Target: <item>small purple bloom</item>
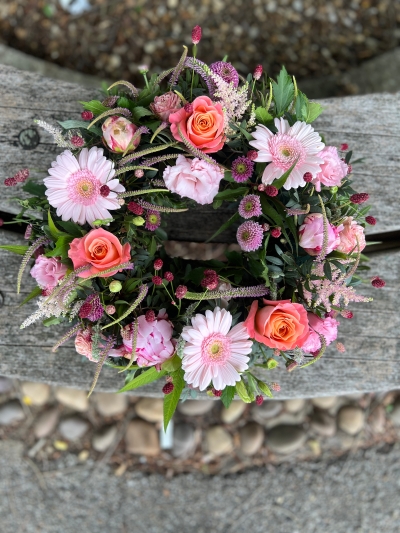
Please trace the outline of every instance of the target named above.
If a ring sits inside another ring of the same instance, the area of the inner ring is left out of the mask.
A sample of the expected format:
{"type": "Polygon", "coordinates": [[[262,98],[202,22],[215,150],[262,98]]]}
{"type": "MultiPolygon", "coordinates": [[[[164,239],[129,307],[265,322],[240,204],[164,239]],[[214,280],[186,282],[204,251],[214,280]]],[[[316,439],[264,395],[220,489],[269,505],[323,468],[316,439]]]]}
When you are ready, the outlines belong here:
{"type": "Polygon", "coordinates": [[[251,221],[247,221],[240,225],[237,231],[237,240],[240,246],[244,251],[249,252],[257,250],[262,245],[263,237],[263,227],[259,223],[251,221]]]}
{"type": "Polygon", "coordinates": [[[238,87],[239,83],[239,76],[235,68],[229,63],[221,61],[210,64],[210,70],[214,73],[221,77],[224,81],[228,83],[233,83],[234,87],[238,87]]]}
{"type": "Polygon", "coordinates": [[[238,211],[241,217],[248,219],[262,215],[262,210],[261,206],[260,197],[256,195],[246,195],[241,201],[239,205],[238,211]]]}
{"type": "Polygon", "coordinates": [[[145,227],[147,230],[154,231],[160,226],[161,222],[161,216],[159,212],[154,210],[148,210],[147,214],[146,219],[145,227]]]}
{"type": "Polygon", "coordinates": [[[235,181],[239,183],[247,181],[251,176],[253,172],[254,166],[254,162],[244,156],[240,156],[232,162],[231,170],[232,172],[232,176],[235,181]]]}

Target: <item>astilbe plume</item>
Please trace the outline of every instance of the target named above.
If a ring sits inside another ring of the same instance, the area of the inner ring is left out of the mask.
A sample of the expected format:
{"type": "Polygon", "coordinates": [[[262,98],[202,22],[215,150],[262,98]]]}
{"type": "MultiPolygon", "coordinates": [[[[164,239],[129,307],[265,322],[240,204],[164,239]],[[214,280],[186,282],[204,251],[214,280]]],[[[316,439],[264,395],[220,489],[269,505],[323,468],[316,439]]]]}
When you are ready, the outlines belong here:
{"type": "Polygon", "coordinates": [[[232,84],[225,81],[215,73],[211,73],[211,77],[216,87],[214,94],[214,96],[222,105],[224,113],[224,129],[226,134],[229,135],[234,132],[229,123],[233,122],[234,123],[240,121],[247,109],[251,103],[251,101],[248,97],[248,90],[249,84],[246,82],[242,87],[237,88],[232,84]]]}
{"type": "Polygon", "coordinates": [[[44,121],[40,120],[35,120],[36,124],[44,129],[53,136],[54,140],[58,147],[64,148],[75,149],[76,147],[70,139],[66,139],[62,130],[44,121]]]}

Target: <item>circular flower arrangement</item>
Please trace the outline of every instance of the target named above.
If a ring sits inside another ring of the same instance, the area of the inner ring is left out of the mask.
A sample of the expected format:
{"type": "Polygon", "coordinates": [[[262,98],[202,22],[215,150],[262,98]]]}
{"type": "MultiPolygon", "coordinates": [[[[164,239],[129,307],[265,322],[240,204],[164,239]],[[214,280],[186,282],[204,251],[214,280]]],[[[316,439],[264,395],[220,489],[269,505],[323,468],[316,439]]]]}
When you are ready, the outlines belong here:
{"type": "MultiPolygon", "coordinates": [[[[144,88],[138,89],[125,80],[112,84],[102,101],[83,102],[82,119],[60,122],[61,129],[38,120],[38,124],[52,133],[63,152],[55,159],[42,185],[29,182],[26,168],[5,181],[7,187],[26,182],[22,188],[33,196],[21,202],[25,211],[17,218],[28,223],[26,237],[29,241],[18,278],[18,291],[24,269],[33,255],[36,261],[30,272],[39,285],[30,296],[38,298],[38,310],[22,324],[23,328],[42,318],[46,324],[69,322],[69,329],[53,349],[74,337],[76,351],[97,365],[93,387],[104,363],[126,372],[124,391],[158,380],[165,395],[165,425],[169,421],[179,400],[196,396],[198,390],[220,397],[227,407],[236,394],[246,402],[258,402],[280,389],[275,380],[260,379],[260,367],[266,376],[279,365],[290,371],[305,367],[318,360],[328,345],[336,341],[340,316],[352,318],[349,303],[369,300],[357,294],[354,287],[359,281],[357,270],[365,246],[364,225],[377,223],[375,218],[367,215],[368,194],[352,190],[349,146],[327,146],[312,124],[322,109],[303,94],[283,67],[276,81],[263,74],[261,64],[245,80],[229,62],[217,61],[209,66],[195,57],[202,30],[197,26],[193,32],[193,55],[189,58],[187,47],[176,67],[150,78],[143,68],[144,88]],[[225,261],[190,261],[167,255],[164,247],[167,213],[187,211],[199,204],[212,204],[216,210],[225,202],[234,207],[233,215],[212,238],[231,225],[237,236],[237,250],[227,252],[225,261]]],[[[372,281],[373,287],[384,287],[384,281],[376,277],[372,281]]]]}

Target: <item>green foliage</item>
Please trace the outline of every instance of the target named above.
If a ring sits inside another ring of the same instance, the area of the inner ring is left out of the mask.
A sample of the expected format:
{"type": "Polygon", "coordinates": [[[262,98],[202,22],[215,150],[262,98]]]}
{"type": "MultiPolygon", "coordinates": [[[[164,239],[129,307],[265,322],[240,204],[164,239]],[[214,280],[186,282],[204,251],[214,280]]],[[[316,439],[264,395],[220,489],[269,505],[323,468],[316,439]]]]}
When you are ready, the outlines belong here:
{"type": "Polygon", "coordinates": [[[275,103],[276,109],[276,115],[279,117],[283,115],[286,110],[293,100],[294,94],[294,85],[292,79],[288,74],[284,66],[282,68],[277,78],[277,82],[273,81],[272,83],[273,89],[273,98],[275,103]]]}
{"type": "Polygon", "coordinates": [[[23,185],[22,189],[26,192],[34,196],[37,196],[41,198],[46,198],[45,192],[46,188],[44,184],[40,184],[35,182],[31,180],[29,180],[23,185]]]}
{"type": "Polygon", "coordinates": [[[159,379],[167,373],[161,369],[160,373],[154,366],[145,370],[138,376],[121,388],[118,392],[124,392],[136,389],[147,384],[155,381],[159,379]]]}
{"type": "Polygon", "coordinates": [[[236,382],[236,391],[240,398],[246,403],[250,403],[254,400],[254,396],[248,389],[242,378],[240,381],[236,382]]]}
{"type": "Polygon", "coordinates": [[[257,121],[263,124],[264,125],[266,125],[273,120],[273,118],[264,107],[257,107],[255,111],[257,121]]]}
{"type": "Polygon", "coordinates": [[[0,249],[3,249],[16,254],[24,256],[25,254],[29,248],[29,246],[23,245],[0,245],[0,249]]]}
{"type": "Polygon", "coordinates": [[[185,382],[183,378],[185,372],[180,368],[171,373],[173,382],[174,388],[171,393],[164,396],[163,412],[164,424],[164,430],[166,430],[169,423],[176,409],[182,392],[185,386],[185,382]]]}
{"type": "Polygon", "coordinates": [[[105,112],[109,110],[110,109],[103,105],[100,101],[96,100],[93,100],[88,102],[82,101],[78,102],[83,106],[85,110],[91,111],[94,115],[100,115],[105,112]]]}
{"type": "Polygon", "coordinates": [[[226,409],[227,408],[228,408],[232,402],[234,398],[236,390],[236,387],[232,386],[226,386],[222,393],[221,398],[221,400],[226,409]]]}

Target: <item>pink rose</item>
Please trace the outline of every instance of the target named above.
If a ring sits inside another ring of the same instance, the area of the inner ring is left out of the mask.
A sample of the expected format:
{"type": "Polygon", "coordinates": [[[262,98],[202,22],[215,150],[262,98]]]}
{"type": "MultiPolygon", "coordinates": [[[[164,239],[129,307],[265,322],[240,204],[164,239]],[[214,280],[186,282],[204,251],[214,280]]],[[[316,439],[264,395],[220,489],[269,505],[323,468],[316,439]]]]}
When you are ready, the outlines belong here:
{"type": "Polygon", "coordinates": [[[130,250],[131,248],[129,243],[122,245],[116,236],[102,228],[92,230],[82,238],[75,238],[70,244],[70,248],[68,254],[72,261],[75,269],[87,265],[91,267],[79,273],[78,276],[84,278],[96,273],[99,277],[109,277],[115,274],[118,270],[102,274],[102,272],[110,268],[130,261],[130,250]]]}
{"type": "Polygon", "coordinates": [[[178,111],[182,106],[181,100],[178,95],[170,91],[160,96],[156,96],[154,99],[154,103],[150,104],[150,108],[154,115],[155,115],[164,121],[168,121],[170,115],[178,111]]]}
{"type": "Polygon", "coordinates": [[[35,264],[30,272],[31,276],[35,279],[40,288],[46,290],[53,289],[58,283],[58,281],[64,277],[67,271],[67,266],[61,263],[60,259],[55,257],[47,257],[44,255],[39,255],[36,259],[35,264]]]}
{"type": "Polygon", "coordinates": [[[206,153],[214,153],[219,151],[224,145],[226,138],[224,134],[224,113],[220,103],[213,103],[209,97],[205,96],[199,96],[192,103],[193,110],[189,113],[183,108],[169,116],[169,120],[171,124],[171,131],[175,139],[182,142],[179,130],[180,129],[182,135],[187,139],[198,149],[206,153]]]}
{"type": "MultiPolygon", "coordinates": [[[[172,340],[173,329],[165,313],[165,309],[160,309],[157,319],[149,323],[146,319],[145,315],[138,316],[138,334],[134,359],[140,367],[160,365],[174,354],[175,350],[174,344],[172,340]]],[[[133,326],[130,324],[124,328],[122,336],[125,349],[127,353],[126,357],[130,358],[129,356],[132,352],[132,336],[133,326]]]]}
{"type": "MultiPolygon", "coordinates": [[[[305,218],[303,224],[299,229],[299,244],[309,255],[316,256],[320,253],[323,245],[323,236],[324,232],[323,215],[320,213],[311,213],[305,218]]],[[[328,245],[326,253],[330,253],[338,247],[340,242],[340,232],[343,228],[343,225],[336,227],[328,223],[328,245]]]]}
{"type": "Polygon", "coordinates": [[[140,135],[135,136],[135,133],[138,127],[125,118],[117,116],[111,116],[105,120],[102,126],[103,137],[110,150],[116,153],[128,153],[134,151],[140,143],[140,135]]]}
{"type": "Polygon", "coordinates": [[[297,303],[293,303],[289,300],[274,301],[270,301],[263,299],[265,306],[258,310],[258,300],[253,301],[249,314],[244,323],[251,338],[271,348],[278,349],[284,351],[293,349],[297,347],[302,347],[309,335],[309,327],[307,313],[303,306],[297,303]]]}
{"type": "Polygon", "coordinates": [[[348,254],[352,252],[352,251],[356,252],[358,251],[357,242],[358,241],[359,250],[360,252],[366,247],[366,242],[364,232],[364,228],[361,226],[350,216],[345,218],[343,222],[344,229],[340,232],[340,243],[336,250],[348,254]]]}
{"type": "Polygon", "coordinates": [[[339,325],[339,322],[333,318],[329,317],[322,319],[312,313],[307,313],[310,327],[310,335],[302,347],[303,351],[307,353],[313,353],[318,352],[321,348],[321,340],[318,334],[322,335],[324,337],[327,346],[337,339],[337,329],[339,325]]]}
{"type": "Polygon", "coordinates": [[[167,188],[182,197],[188,197],[203,205],[212,203],[214,198],[218,192],[220,182],[224,176],[222,170],[218,167],[198,158],[190,159],[179,154],[175,166],[167,166],[163,173],[163,177],[167,188]]]}
{"type": "Polygon", "coordinates": [[[321,151],[316,155],[324,161],[321,165],[321,170],[312,181],[318,193],[321,189],[321,184],[331,187],[340,185],[341,181],[348,173],[348,166],[339,156],[337,152],[337,148],[332,146],[327,146],[321,151]]]}

